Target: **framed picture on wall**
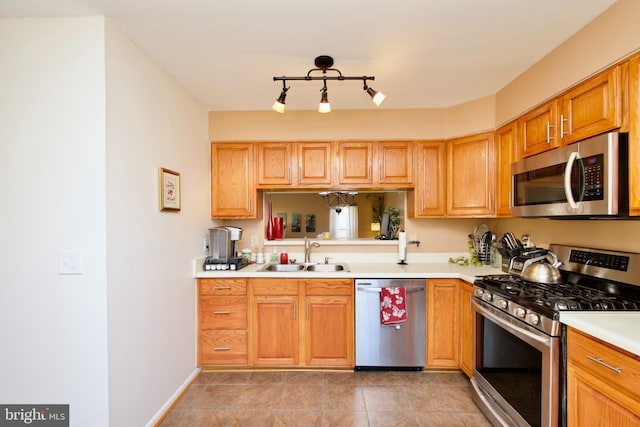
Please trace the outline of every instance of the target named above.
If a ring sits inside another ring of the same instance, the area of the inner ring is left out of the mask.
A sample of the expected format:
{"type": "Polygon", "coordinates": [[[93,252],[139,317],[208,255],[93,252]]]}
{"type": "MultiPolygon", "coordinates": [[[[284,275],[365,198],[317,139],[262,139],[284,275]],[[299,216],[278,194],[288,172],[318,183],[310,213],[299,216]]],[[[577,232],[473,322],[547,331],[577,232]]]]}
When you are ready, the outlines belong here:
{"type": "Polygon", "coordinates": [[[293,213],[292,216],[291,228],[291,232],[301,232],[301,214],[297,213],[293,213]]]}
{"type": "Polygon", "coordinates": [[[316,219],[315,214],[307,214],[306,217],[306,231],[307,233],[316,231],[316,219]]]}
{"type": "Polygon", "coordinates": [[[180,178],[180,173],[164,168],[159,168],[159,203],[161,211],[180,211],[181,207],[180,178]]]}

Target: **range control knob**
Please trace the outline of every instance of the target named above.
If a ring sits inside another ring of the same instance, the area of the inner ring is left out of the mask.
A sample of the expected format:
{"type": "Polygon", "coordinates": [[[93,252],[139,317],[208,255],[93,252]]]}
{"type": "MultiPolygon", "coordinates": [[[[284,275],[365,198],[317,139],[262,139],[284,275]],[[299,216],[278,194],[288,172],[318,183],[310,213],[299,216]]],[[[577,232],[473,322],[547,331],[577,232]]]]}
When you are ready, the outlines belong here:
{"type": "Polygon", "coordinates": [[[508,301],[504,299],[499,299],[497,302],[498,307],[502,309],[507,309],[508,305],[508,301]]]}
{"type": "Polygon", "coordinates": [[[527,315],[526,321],[529,323],[533,325],[538,325],[540,322],[540,318],[537,314],[533,313],[529,313],[531,314],[527,315]]]}
{"type": "Polygon", "coordinates": [[[516,317],[522,318],[524,319],[526,315],[526,311],[524,308],[519,307],[517,307],[514,313],[516,317]]]}
{"type": "Polygon", "coordinates": [[[477,298],[481,298],[484,293],[485,292],[481,289],[475,289],[474,292],[474,296],[479,297],[477,298]]]}
{"type": "Polygon", "coordinates": [[[487,302],[491,302],[493,298],[493,295],[491,293],[487,292],[484,292],[482,296],[482,300],[486,301],[487,302]]]}

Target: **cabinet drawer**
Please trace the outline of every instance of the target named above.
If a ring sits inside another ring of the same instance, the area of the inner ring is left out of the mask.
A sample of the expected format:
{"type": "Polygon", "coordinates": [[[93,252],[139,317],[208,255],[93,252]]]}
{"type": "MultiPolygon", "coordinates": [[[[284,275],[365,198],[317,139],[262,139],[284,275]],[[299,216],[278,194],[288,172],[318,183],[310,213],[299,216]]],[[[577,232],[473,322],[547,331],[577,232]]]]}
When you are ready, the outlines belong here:
{"type": "Polygon", "coordinates": [[[199,344],[200,356],[200,365],[248,364],[247,351],[247,330],[229,330],[225,331],[207,330],[201,331],[199,344]]]}
{"type": "Polygon", "coordinates": [[[247,285],[245,279],[198,279],[200,291],[200,295],[204,296],[227,295],[246,295],[247,285]]]}
{"type": "Polygon", "coordinates": [[[306,282],[306,295],[314,296],[333,295],[344,295],[349,296],[353,294],[354,282],[350,279],[313,279],[315,280],[306,282]]]}
{"type": "Polygon", "coordinates": [[[638,386],[640,382],[640,357],[635,356],[613,348],[594,338],[581,334],[570,328],[568,335],[568,361],[580,366],[588,372],[617,388],[624,390],[637,398],[640,398],[638,386]],[[619,368],[620,372],[616,372],[613,368],[619,368]]]}
{"type": "Polygon", "coordinates": [[[251,282],[251,287],[253,295],[298,295],[298,281],[290,279],[283,279],[253,279],[251,282]]]}
{"type": "Polygon", "coordinates": [[[247,304],[246,297],[240,297],[225,297],[201,298],[199,307],[200,319],[200,329],[247,329],[247,304]]]}

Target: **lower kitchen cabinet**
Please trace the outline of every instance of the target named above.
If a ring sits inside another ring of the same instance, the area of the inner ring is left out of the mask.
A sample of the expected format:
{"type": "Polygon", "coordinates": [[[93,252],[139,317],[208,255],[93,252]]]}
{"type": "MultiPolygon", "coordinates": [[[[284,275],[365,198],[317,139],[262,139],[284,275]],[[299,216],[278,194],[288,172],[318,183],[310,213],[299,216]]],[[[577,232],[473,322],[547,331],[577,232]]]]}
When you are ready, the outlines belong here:
{"type": "Polygon", "coordinates": [[[640,425],[640,357],[623,351],[569,327],[567,339],[568,343],[567,392],[567,426],[591,426],[602,425],[619,427],[640,425]]]}
{"type": "Polygon", "coordinates": [[[251,288],[251,335],[252,339],[251,364],[257,366],[263,365],[282,366],[298,365],[299,359],[299,317],[298,313],[299,291],[299,281],[295,279],[252,279],[250,284],[251,288]]]}
{"type": "Polygon", "coordinates": [[[247,365],[248,361],[247,332],[247,281],[243,279],[198,279],[198,365],[247,365]]]}
{"type": "Polygon", "coordinates": [[[253,366],[305,366],[328,367],[352,367],[354,358],[353,279],[320,279],[310,280],[263,278],[251,280],[251,361],[253,366]]]}
{"type": "Polygon", "coordinates": [[[473,290],[473,285],[464,281],[459,281],[459,320],[460,324],[459,333],[459,368],[470,378],[473,372],[473,361],[474,343],[473,339],[474,333],[474,323],[473,312],[471,302],[471,297],[473,290]]]}
{"type": "Polygon", "coordinates": [[[428,368],[459,368],[459,294],[459,279],[428,279],[427,284],[427,338],[426,359],[428,368]]]}
{"type": "Polygon", "coordinates": [[[305,364],[309,366],[340,367],[351,367],[354,363],[354,300],[353,296],[354,284],[351,279],[318,279],[305,282],[305,364]]]}

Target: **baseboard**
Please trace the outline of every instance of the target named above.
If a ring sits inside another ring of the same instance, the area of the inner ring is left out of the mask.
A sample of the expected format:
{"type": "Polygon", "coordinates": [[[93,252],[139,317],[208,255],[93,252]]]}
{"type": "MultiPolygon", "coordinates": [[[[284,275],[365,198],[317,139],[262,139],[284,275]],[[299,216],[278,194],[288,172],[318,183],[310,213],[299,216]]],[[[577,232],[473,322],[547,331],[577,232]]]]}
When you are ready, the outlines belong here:
{"type": "Polygon", "coordinates": [[[196,368],[192,373],[172,395],[144,427],[155,427],[162,421],[177,402],[178,400],[191,384],[195,379],[200,372],[202,368],[196,368]]]}

